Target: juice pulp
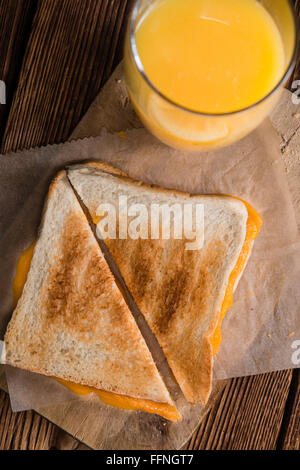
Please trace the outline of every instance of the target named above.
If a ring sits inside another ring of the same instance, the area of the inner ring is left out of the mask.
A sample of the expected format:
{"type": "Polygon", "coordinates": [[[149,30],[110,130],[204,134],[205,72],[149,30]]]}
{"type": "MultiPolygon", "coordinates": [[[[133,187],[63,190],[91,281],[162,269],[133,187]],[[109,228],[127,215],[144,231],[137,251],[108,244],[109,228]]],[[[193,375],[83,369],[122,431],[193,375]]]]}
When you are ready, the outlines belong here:
{"type": "MultiPolygon", "coordinates": [[[[217,114],[228,113],[246,108],[262,99],[273,89],[283,76],[285,64],[285,56],[283,42],[274,20],[264,7],[255,0],[159,0],[154,2],[140,19],[136,27],[135,36],[137,50],[147,77],[162,94],[173,102],[187,109],[207,114],[217,114]]],[[[133,101],[139,113],[149,127],[153,126],[170,138],[193,141],[195,143],[209,143],[221,139],[228,139],[230,134],[242,134],[248,131],[249,123],[255,128],[255,123],[224,122],[221,118],[203,120],[201,124],[192,114],[180,115],[180,111],[166,102],[163,106],[161,98],[148,88],[148,92],[141,86],[139,93],[147,96],[133,96],[133,101]],[[236,132],[235,126],[243,126],[236,132]]],[[[252,121],[261,119],[265,116],[252,115],[252,121]]]]}

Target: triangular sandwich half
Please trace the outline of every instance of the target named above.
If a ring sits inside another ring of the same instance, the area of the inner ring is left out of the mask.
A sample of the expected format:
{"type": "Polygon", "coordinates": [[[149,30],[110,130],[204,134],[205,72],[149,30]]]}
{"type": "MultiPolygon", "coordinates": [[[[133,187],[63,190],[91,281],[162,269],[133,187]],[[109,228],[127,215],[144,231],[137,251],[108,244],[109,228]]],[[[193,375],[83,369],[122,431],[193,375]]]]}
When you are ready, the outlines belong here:
{"type": "Polygon", "coordinates": [[[158,340],[163,350],[176,379],[188,401],[192,403],[206,403],[211,392],[213,360],[221,341],[221,323],[226,311],[230,308],[234,291],[241,276],[251,252],[254,240],[259,232],[262,220],[255,210],[239,199],[227,196],[195,196],[151,186],[130,179],[122,172],[102,163],[92,163],[81,166],[70,167],[68,174],[70,181],[97,224],[103,215],[103,204],[111,204],[117,208],[121,197],[126,197],[128,207],[134,204],[141,204],[150,210],[153,204],[166,204],[187,203],[203,205],[204,211],[204,244],[201,249],[192,251],[186,250],[186,240],[171,239],[133,239],[129,236],[125,239],[105,238],[105,242],[120,271],[123,278],[136,303],[158,340]]]}
{"type": "Polygon", "coordinates": [[[158,371],[147,346],[124,299],[119,290],[81,207],[70,185],[65,172],[61,172],[51,186],[46,205],[39,238],[36,245],[27,280],[22,295],[14,312],[5,337],[6,364],[56,378],[73,390],[83,394],[94,391],[107,403],[126,409],[138,409],[162,415],[171,420],[177,420],[179,416],[167,389],[158,371]]]}

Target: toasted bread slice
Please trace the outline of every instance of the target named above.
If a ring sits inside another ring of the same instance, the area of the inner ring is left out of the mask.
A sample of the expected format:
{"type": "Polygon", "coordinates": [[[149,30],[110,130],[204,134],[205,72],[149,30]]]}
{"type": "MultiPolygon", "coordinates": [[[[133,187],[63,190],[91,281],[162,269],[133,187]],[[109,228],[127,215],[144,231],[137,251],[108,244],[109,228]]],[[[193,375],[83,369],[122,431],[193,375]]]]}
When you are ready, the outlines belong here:
{"type": "Polygon", "coordinates": [[[105,243],[118,266],[121,274],[136,303],[162,347],[171,368],[187,400],[193,403],[206,403],[211,392],[213,357],[213,348],[210,340],[219,326],[222,309],[229,292],[228,288],[230,277],[236,267],[240,266],[234,287],[235,288],[251,252],[253,241],[247,241],[247,252],[243,251],[247,233],[248,210],[244,202],[232,197],[224,196],[196,196],[151,186],[132,180],[122,172],[103,163],[94,163],[69,167],[68,176],[73,186],[89,211],[93,220],[98,221],[100,203],[109,203],[118,207],[119,196],[127,196],[128,206],[136,203],[145,205],[148,209],[154,203],[190,203],[203,205],[205,214],[204,245],[201,250],[191,251],[186,250],[186,240],[140,239],[105,239],[105,243]],[[239,264],[240,254],[243,258],[239,264]]]}
{"type": "Polygon", "coordinates": [[[40,231],[40,235],[36,245],[27,281],[6,333],[5,338],[6,364],[23,369],[120,395],[175,406],[131,313],[117,286],[81,207],[70,185],[65,172],[61,172],[51,186],[40,231]]]}

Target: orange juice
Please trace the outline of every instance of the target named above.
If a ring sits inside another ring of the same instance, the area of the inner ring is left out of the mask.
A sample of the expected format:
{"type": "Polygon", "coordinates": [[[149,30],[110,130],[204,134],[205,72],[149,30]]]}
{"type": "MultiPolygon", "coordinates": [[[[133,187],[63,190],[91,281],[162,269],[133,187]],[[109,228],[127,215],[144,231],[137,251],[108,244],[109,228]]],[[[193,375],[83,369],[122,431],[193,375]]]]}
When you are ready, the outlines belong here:
{"type": "Polygon", "coordinates": [[[144,73],[149,81],[147,85],[138,85],[131,65],[125,61],[129,90],[134,104],[141,118],[153,133],[168,143],[177,147],[206,147],[225,145],[247,133],[264,118],[274,103],[269,102],[248,113],[247,119],[240,115],[237,120],[235,113],[257,103],[269,94],[276,86],[284,75],[286,63],[283,41],[275,21],[262,4],[255,0],[156,0],[141,15],[135,29],[135,42],[136,52],[144,73]]]}
{"type": "Polygon", "coordinates": [[[156,3],[140,23],[136,31],[137,48],[146,73],[155,86],[168,98],[184,107],[205,113],[227,113],[247,107],[261,99],[275,87],[284,72],[284,49],[280,34],[273,19],[262,5],[254,0],[165,0],[156,3]]]}

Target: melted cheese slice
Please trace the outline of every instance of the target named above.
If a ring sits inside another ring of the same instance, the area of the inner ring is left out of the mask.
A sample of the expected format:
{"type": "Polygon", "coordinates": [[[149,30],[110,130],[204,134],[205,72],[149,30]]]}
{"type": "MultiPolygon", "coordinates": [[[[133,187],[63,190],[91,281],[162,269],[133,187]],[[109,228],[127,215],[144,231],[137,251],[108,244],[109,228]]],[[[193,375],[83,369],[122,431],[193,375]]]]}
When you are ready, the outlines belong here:
{"type": "MultiPolygon", "coordinates": [[[[230,276],[221,310],[218,324],[215,331],[210,337],[210,341],[213,350],[213,354],[216,355],[222,341],[221,326],[223,320],[233,301],[233,296],[235,285],[239,278],[246,264],[253,242],[258,236],[262,223],[262,219],[258,213],[247,203],[244,201],[248,211],[248,216],[245,241],[238,260],[230,276]]],[[[158,403],[148,400],[138,399],[109,392],[65,381],[61,379],[54,378],[59,382],[73,392],[79,395],[87,395],[94,393],[106,404],[125,410],[140,410],[146,412],[160,415],[169,420],[175,422],[179,420],[180,416],[176,408],[168,404],[158,403]]],[[[36,242],[33,243],[21,256],[18,262],[16,274],[13,285],[14,300],[16,305],[22,293],[27,278],[36,242]]],[[[103,216],[102,215],[93,222],[97,225],[103,216]]]]}
{"type": "Polygon", "coordinates": [[[153,414],[157,414],[171,421],[175,422],[179,420],[180,416],[175,407],[168,404],[160,403],[149,400],[142,399],[138,399],[110,392],[65,381],[61,379],[54,378],[60,383],[74,393],[80,395],[85,396],[94,393],[99,397],[101,401],[108,405],[125,410],[138,410],[153,414]]]}

